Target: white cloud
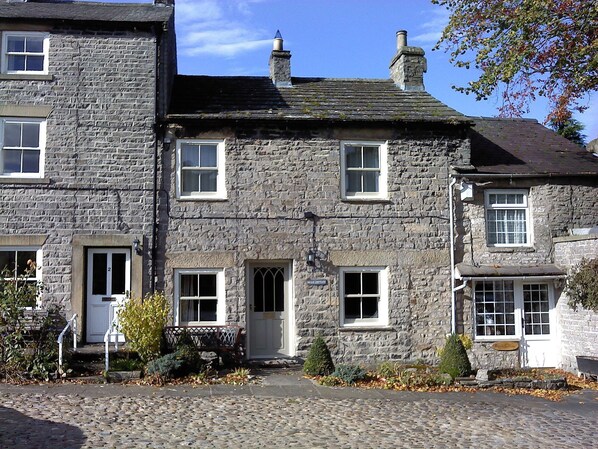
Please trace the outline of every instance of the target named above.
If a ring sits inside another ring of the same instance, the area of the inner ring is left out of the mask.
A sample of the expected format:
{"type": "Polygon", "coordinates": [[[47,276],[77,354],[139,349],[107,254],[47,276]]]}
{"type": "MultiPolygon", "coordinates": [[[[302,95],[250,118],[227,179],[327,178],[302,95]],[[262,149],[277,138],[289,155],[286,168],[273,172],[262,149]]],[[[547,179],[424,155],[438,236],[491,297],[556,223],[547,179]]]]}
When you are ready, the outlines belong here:
{"type": "Polygon", "coordinates": [[[433,9],[422,12],[429,19],[419,24],[419,29],[423,31],[423,32],[408,39],[414,43],[423,44],[435,44],[440,39],[443,30],[448,23],[450,15],[449,11],[447,9],[438,7],[433,9]]]}
{"type": "Polygon", "coordinates": [[[436,32],[432,32],[420,34],[416,35],[412,37],[410,36],[409,40],[414,43],[425,44],[435,44],[440,38],[443,32],[440,31],[436,32]]]}

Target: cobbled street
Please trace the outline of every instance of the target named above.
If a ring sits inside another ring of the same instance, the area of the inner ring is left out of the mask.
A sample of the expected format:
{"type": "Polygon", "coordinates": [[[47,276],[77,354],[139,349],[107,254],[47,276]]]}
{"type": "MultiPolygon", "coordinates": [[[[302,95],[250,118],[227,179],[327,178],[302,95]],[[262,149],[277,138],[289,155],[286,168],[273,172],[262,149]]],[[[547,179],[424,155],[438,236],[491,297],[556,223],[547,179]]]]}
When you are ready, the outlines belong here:
{"type": "Polygon", "coordinates": [[[449,448],[464,447],[487,448],[595,448],[598,432],[598,391],[586,391],[571,395],[560,403],[527,396],[509,396],[493,392],[463,393],[421,393],[329,388],[303,384],[299,385],[180,387],[154,387],[111,385],[0,386],[0,448],[15,449],[56,448],[262,448],[449,448]]]}

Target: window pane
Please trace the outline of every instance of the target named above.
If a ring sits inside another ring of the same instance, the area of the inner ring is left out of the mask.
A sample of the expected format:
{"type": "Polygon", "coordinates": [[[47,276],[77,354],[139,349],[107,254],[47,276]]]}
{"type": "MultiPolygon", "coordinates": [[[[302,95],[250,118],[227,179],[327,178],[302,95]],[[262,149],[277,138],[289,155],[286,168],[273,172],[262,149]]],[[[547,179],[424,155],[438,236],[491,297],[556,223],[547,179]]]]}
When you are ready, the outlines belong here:
{"type": "Polygon", "coordinates": [[[351,172],[347,172],[347,191],[350,192],[360,192],[362,191],[361,184],[361,172],[357,171],[349,171],[351,172]]]}
{"type": "Polygon", "coordinates": [[[256,268],[254,272],[254,287],[253,291],[254,305],[254,311],[259,312],[264,312],[264,278],[262,269],[256,268]]]}
{"type": "Polygon", "coordinates": [[[40,151],[23,151],[23,164],[22,173],[39,173],[39,165],[40,151]]]}
{"type": "Polygon", "coordinates": [[[112,279],[111,294],[125,294],[126,290],[126,254],[112,254],[112,279]]]}
{"type": "Polygon", "coordinates": [[[199,321],[198,314],[199,300],[182,300],[180,305],[181,309],[181,321],[186,322],[195,321],[199,321]]]}
{"type": "Polygon", "coordinates": [[[26,59],[26,70],[29,71],[43,71],[44,60],[44,56],[33,56],[29,55],[26,59]]]}
{"type": "MultiPolygon", "coordinates": [[[[16,260],[17,264],[17,276],[23,276],[26,271],[32,268],[32,263],[35,263],[36,259],[36,252],[29,250],[20,250],[16,252],[17,254],[16,260]]],[[[35,277],[35,273],[33,271],[29,277],[35,277]]]]}
{"type": "Polygon", "coordinates": [[[199,186],[199,180],[200,172],[193,170],[187,170],[182,172],[182,191],[185,193],[196,192],[200,191],[199,186]]]}
{"type": "Polygon", "coordinates": [[[267,270],[264,276],[264,312],[272,312],[275,310],[274,291],[275,274],[271,270],[267,270]]]}
{"type": "Polygon", "coordinates": [[[379,161],[379,151],[378,147],[363,147],[363,166],[366,168],[380,168],[379,161]]]}
{"type": "Polygon", "coordinates": [[[344,278],[344,294],[361,294],[361,273],[345,273],[344,278]]]}
{"type": "Polygon", "coordinates": [[[202,167],[217,167],[217,145],[201,145],[201,149],[200,156],[201,154],[200,165],[202,167]]]}
{"type": "Polygon", "coordinates": [[[276,272],[274,289],[275,291],[275,312],[284,312],[284,298],[285,294],[284,289],[284,275],[282,270],[276,272]]]}
{"type": "Polygon", "coordinates": [[[5,123],[4,130],[4,147],[21,147],[21,123],[5,123]]]}
{"type": "Polygon", "coordinates": [[[200,300],[200,321],[217,321],[217,300],[200,300]]]}
{"type": "Polygon", "coordinates": [[[21,173],[21,150],[3,150],[3,173],[21,173]]]}
{"type": "Polygon", "coordinates": [[[191,274],[181,274],[180,277],[180,296],[187,297],[198,297],[198,276],[191,274]]]}
{"type": "Polygon", "coordinates": [[[345,146],[346,162],[348,168],[362,168],[361,153],[361,147],[345,146]]]}
{"type": "Polygon", "coordinates": [[[379,294],[378,285],[378,272],[366,272],[362,274],[362,294],[379,294]]]}
{"type": "Polygon", "coordinates": [[[26,40],[26,50],[27,52],[36,53],[43,53],[43,38],[28,37],[26,40]]]}
{"type": "Polygon", "coordinates": [[[361,318],[361,309],[360,311],[361,299],[359,298],[345,298],[345,309],[344,307],[345,318],[350,320],[359,319],[361,318]]]}
{"type": "Polygon", "coordinates": [[[216,274],[200,274],[199,277],[199,297],[214,297],[217,295],[216,284],[217,284],[216,279],[217,278],[216,274]]]}
{"type": "Polygon", "coordinates": [[[11,273],[7,274],[11,277],[14,277],[16,252],[14,251],[0,251],[0,271],[2,271],[2,275],[5,275],[4,271],[6,270],[11,273]]]}
{"type": "Polygon", "coordinates": [[[379,176],[378,172],[363,172],[363,192],[379,192],[378,183],[379,176]]]}
{"type": "Polygon", "coordinates": [[[217,192],[217,172],[207,171],[203,171],[200,175],[200,192],[217,192]]]}
{"type": "Polygon", "coordinates": [[[26,57],[23,55],[9,55],[8,58],[8,70],[11,71],[24,71],[25,69],[25,65],[26,57]]]}
{"type": "Polygon", "coordinates": [[[107,254],[103,253],[99,253],[97,254],[93,254],[92,261],[93,266],[92,273],[92,294],[97,295],[106,295],[107,281],[107,254]]]}
{"type": "Polygon", "coordinates": [[[13,36],[9,36],[7,39],[7,51],[10,52],[24,52],[25,48],[25,38],[23,37],[13,36]]]}
{"type": "Polygon", "coordinates": [[[183,167],[199,167],[199,149],[198,145],[194,145],[185,143],[181,143],[181,162],[183,167]]]}
{"type": "Polygon", "coordinates": [[[378,318],[378,297],[364,297],[362,300],[362,318],[378,318]]]}
{"type": "Polygon", "coordinates": [[[22,123],[22,145],[20,145],[24,147],[35,148],[39,148],[39,135],[40,123],[22,123]]]}

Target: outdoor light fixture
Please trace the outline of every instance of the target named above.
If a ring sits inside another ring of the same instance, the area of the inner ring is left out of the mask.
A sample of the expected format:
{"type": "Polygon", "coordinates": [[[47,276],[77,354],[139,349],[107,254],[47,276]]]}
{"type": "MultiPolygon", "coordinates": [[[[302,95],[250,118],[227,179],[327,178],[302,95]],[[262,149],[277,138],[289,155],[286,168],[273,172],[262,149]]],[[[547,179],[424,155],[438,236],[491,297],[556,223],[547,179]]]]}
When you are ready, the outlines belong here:
{"type": "Polygon", "coordinates": [[[320,266],[322,260],[326,259],[327,255],[323,252],[318,250],[315,248],[310,248],[307,253],[306,260],[307,265],[314,268],[314,269],[320,266]]]}
{"type": "Polygon", "coordinates": [[[141,247],[141,243],[139,239],[136,237],[133,241],[133,249],[137,255],[142,255],[143,253],[143,251],[141,247]]]}
{"type": "Polygon", "coordinates": [[[175,138],[175,136],[173,132],[169,130],[168,130],[163,137],[162,142],[167,145],[170,145],[173,141],[175,138]]]}

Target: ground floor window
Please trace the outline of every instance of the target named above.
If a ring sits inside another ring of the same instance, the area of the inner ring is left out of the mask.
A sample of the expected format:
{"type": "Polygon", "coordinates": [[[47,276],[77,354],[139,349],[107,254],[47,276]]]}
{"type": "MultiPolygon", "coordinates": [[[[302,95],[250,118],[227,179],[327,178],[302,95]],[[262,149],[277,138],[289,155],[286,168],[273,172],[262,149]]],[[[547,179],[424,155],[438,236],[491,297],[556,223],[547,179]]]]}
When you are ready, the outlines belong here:
{"type": "Polygon", "coordinates": [[[550,320],[552,291],[549,284],[540,282],[525,282],[517,280],[498,280],[494,281],[476,281],[474,287],[475,333],[478,339],[488,339],[507,338],[526,336],[542,336],[551,334],[550,320]]]}
{"type": "Polygon", "coordinates": [[[0,271],[1,275],[5,281],[16,281],[23,282],[30,285],[35,294],[31,296],[31,300],[26,307],[35,307],[38,297],[39,289],[42,280],[41,263],[42,250],[37,247],[0,247],[0,271]]]}
{"type": "Polygon", "coordinates": [[[340,268],[340,292],[341,300],[340,309],[342,326],[384,326],[388,324],[388,293],[387,268],[373,267],[361,268],[340,268]]]}
{"type": "Polygon", "coordinates": [[[177,270],[175,276],[175,289],[176,293],[175,312],[176,319],[180,325],[209,324],[220,325],[225,323],[224,313],[224,271],[220,269],[200,269],[196,270],[177,270]]]}

